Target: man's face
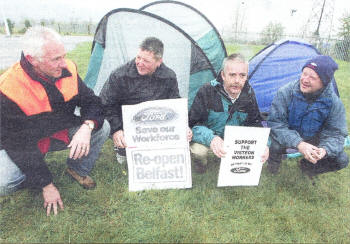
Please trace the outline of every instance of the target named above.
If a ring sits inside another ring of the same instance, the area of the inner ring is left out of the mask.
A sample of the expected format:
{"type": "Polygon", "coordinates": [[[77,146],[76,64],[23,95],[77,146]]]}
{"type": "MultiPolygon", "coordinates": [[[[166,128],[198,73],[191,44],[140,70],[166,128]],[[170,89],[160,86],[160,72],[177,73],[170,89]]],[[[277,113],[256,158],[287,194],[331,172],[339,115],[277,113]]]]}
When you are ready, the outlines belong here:
{"type": "Polygon", "coordinates": [[[140,75],[150,75],[154,73],[157,68],[161,65],[162,61],[162,58],[158,59],[154,56],[153,52],[148,51],[140,49],[136,57],[135,61],[137,70],[140,75]]]}
{"type": "Polygon", "coordinates": [[[244,86],[247,79],[248,71],[248,64],[243,62],[235,61],[228,61],[225,66],[223,71],[221,72],[221,76],[223,80],[223,87],[230,97],[235,98],[236,98],[241,91],[244,86]]]}
{"type": "Polygon", "coordinates": [[[63,44],[54,42],[49,42],[43,46],[43,54],[41,58],[41,59],[33,57],[31,58],[31,62],[34,67],[35,71],[42,75],[50,77],[59,78],[62,74],[62,70],[67,67],[67,66],[64,59],[66,54],[63,44]]]}
{"type": "Polygon", "coordinates": [[[317,73],[312,69],[307,67],[305,67],[301,75],[300,82],[300,90],[304,93],[313,93],[323,88],[323,84],[317,73]]]}

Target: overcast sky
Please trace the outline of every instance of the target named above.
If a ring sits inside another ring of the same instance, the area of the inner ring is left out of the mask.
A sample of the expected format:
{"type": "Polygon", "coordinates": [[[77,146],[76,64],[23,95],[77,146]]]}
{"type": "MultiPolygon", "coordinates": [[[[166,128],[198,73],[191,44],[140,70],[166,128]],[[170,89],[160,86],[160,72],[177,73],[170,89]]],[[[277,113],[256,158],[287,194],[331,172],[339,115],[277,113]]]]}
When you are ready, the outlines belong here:
{"type": "MultiPolygon", "coordinates": [[[[231,26],[238,7],[240,14],[245,17],[243,23],[249,32],[260,32],[262,28],[270,22],[280,22],[285,28],[285,33],[297,33],[306,22],[310,14],[314,0],[178,0],[196,8],[209,18],[220,32],[223,27],[231,26]],[[292,15],[292,9],[296,10],[292,15]]],[[[69,21],[75,19],[97,22],[109,11],[116,8],[139,8],[148,3],[153,2],[153,0],[0,0],[0,15],[2,10],[5,17],[18,21],[26,19],[53,19],[61,21],[64,20],[69,21]]],[[[339,28],[339,18],[346,12],[350,13],[350,0],[325,0],[335,2],[335,7],[333,21],[335,28],[339,28]]]]}

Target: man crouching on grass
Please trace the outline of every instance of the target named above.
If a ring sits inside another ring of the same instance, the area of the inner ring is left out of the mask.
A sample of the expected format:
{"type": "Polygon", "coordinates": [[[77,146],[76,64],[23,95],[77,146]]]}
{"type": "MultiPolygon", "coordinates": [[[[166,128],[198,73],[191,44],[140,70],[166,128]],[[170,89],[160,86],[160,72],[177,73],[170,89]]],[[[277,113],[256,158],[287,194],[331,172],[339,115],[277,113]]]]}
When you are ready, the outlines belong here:
{"type": "Polygon", "coordinates": [[[101,148],[109,134],[109,123],[105,122],[100,98],[94,95],[93,91],[84,84],[78,74],[76,66],[73,62],[65,58],[66,52],[60,36],[57,32],[45,27],[31,27],[23,37],[24,45],[21,61],[15,64],[0,76],[1,127],[0,168],[0,196],[6,195],[23,187],[36,188],[42,189],[44,205],[49,216],[52,209],[56,216],[58,207],[63,208],[63,202],[59,192],[53,183],[53,177],[44,160],[45,154],[50,151],[56,151],[70,148],[69,158],[67,160],[68,167],[66,172],[85,188],[90,190],[97,185],[89,175],[98,157],[101,148]],[[74,115],[75,107],[80,107],[80,116],[74,115]]]}
{"type": "MultiPolygon", "coordinates": [[[[224,134],[225,126],[239,126],[262,127],[262,120],[253,88],[250,85],[248,79],[248,63],[240,53],[235,53],[225,58],[222,65],[222,69],[219,76],[215,79],[201,87],[195,97],[189,113],[189,123],[192,128],[193,134],[193,142],[191,145],[191,150],[195,171],[199,173],[203,173],[207,171],[208,156],[213,154],[218,158],[223,158],[226,154],[224,147],[224,134]]],[[[269,148],[266,146],[264,153],[261,158],[261,162],[265,162],[269,154],[269,148]]]]}
{"type": "Polygon", "coordinates": [[[299,80],[290,82],[279,90],[274,98],[269,115],[268,122],[268,126],[271,127],[271,136],[270,156],[268,160],[268,170],[273,174],[277,174],[282,160],[282,156],[286,148],[295,148],[305,157],[299,162],[299,166],[303,173],[312,178],[316,175],[327,172],[340,170],[348,165],[349,159],[343,148],[345,138],[347,135],[347,129],[344,105],[334,91],[332,81],[335,72],[339,67],[332,58],[328,56],[319,55],[306,62],[302,69],[302,73],[299,80]]]}

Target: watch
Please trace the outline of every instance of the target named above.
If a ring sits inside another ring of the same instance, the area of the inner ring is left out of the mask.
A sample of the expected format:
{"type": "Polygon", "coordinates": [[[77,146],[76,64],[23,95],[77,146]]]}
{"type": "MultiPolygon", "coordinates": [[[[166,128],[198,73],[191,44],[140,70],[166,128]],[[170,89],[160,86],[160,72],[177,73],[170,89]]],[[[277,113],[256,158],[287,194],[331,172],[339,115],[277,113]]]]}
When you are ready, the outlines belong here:
{"type": "Polygon", "coordinates": [[[90,121],[84,121],[84,125],[85,123],[92,131],[95,127],[95,126],[94,122],[90,121]]]}

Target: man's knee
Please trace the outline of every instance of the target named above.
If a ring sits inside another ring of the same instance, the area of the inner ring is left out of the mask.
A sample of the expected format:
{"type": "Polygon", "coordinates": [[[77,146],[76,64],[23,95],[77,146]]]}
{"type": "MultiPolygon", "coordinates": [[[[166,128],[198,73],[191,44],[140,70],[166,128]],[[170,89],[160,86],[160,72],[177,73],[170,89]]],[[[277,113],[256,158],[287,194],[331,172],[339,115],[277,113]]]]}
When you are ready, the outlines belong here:
{"type": "Polygon", "coordinates": [[[198,143],[191,143],[190,148],[192,161],[194,168],[194,170],[198,173],[202,174],[202,173],[206,172],[207,167],[208,163],[208,154],[210,149],[206,146],[198,143]]]}
{"type": "Polygon", "coordinates": [[[269,149],[270,154],[283,154],[283,151],[285,151],[285,147],[278,142],[274,139],[271,136],[271,143],[269,149]]]}
{"type": "Polygon", "coordinates": [[[338,155],[336,159],[337,163],[337,164],[340,170],[341,169],[347,167],[349,163],[349,158],[345,151],[344,151],[338,155]]]}
{"type": "Polygon", "coordinates": [[[19,189],[21,185],[25,180],[25,175],[23,175],[16,177],[16,178],[4,180],[0,180],[0,197],[8,195],[14,192],[19,189]]]}
{"type": "Polygon", "coordinates": [[[197,143],[192,143],[190,147],[190,150],[193,156],[197,159],[202,160],[206,160],[208,155],[209,150],[210,150],[207,146],[197,143]]]}
{"type": "Polygon", "coordinates": [[[110,126],[107,120],[104,120],[104,122],[101,128],[92,135],[93,137],[98,139],[99,140],[105,141],[107,140],[110,133],[110,126]]]}
{"type": "Polygon", "coordinates": [[[0,196],[4,196],[9,194],[17,190],[21,184],[25,181],[25,176],[22,172],[9,158],[4,150],[3,149],[0,153],[0,196]]]}
{"type": "Polygon", "coordinates": [[[203,165],[207,165],[208,163],[208,154],[210,149],[206,146],[198,143],[192,143],[190,147],[192,158],[192,159],[198,163],[199,162],[203,165]]]}

